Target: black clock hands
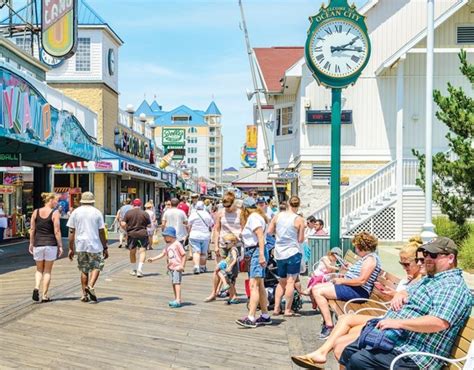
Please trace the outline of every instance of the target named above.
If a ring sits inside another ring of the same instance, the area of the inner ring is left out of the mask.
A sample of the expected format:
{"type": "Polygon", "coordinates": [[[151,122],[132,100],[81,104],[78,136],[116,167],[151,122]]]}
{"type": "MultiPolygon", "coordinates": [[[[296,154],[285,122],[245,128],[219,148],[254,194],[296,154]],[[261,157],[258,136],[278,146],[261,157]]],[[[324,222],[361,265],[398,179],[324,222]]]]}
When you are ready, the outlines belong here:
{"type": "Polygon", "coordinates": [[[364,48],[360,47],[348,48],[344,46],[338,47],[332,47],[331,45],[331,53],[335,52],[336,51],[349,51],[362,52],[364,48]]]}

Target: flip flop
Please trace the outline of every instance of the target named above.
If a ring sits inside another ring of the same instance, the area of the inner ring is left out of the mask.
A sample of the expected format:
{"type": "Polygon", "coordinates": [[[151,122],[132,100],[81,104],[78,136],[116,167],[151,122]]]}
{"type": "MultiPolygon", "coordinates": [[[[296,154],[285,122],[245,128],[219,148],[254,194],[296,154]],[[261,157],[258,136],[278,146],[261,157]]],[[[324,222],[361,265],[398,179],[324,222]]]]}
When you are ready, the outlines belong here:
{"type": "Polygon", "coordinates": [[[301,314],[297,313],[294,313],[294,312],[290,314],[285,314],[282,316],[287,317],[301,317],[301,314]]]}
{"type": "Polygon", "coordinates": [[[34,289],[32,295],[32,299],[37,302],[39,301],[39,291],[38,289],[34,289]]]}
{"type": "Polygon", "coordinates": [[[302,355],[304,356],[291,356],[292,361],[297,365],[303,368],[312,369],[324,369],[324,363],[319,363],[315,362],[312,358],[302,355]]]}
{"type": "Polygon", "coordinates": [[[228,306],[229,305],[236,304],[240,304],[240,300],[238,299],[231,299],[227,301],[228,306]]]}

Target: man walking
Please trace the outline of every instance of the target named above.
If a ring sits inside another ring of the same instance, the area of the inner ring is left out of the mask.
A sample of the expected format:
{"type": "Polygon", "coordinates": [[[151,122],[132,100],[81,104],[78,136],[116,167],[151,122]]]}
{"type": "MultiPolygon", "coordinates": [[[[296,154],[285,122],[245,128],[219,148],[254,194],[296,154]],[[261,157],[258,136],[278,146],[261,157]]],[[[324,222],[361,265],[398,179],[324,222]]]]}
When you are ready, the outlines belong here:
{"type": "Polygon", "coordinates": [[[123,244],[127,245],[127,235],[125,230],[121,225],[122,222],[127,212],[132,209],[131,200],[130,198],[127,198],[124,202],[122,206],[119,210],[116,217],[119,227],[119,248],[122,248],[123,244]]]}
{"type": "Polygon", "coordinates": [[[81,272],[82,295],[81,302],[97,301],[97,297],[95,291],[95,285],[104,266],[104,260],[108,258],[108,250],[103,215],[94,205],[95,201],[94,194],[90,192],[83,193],[80,201],[81,205],[71,215],[67,223],[67,227],[69,227],[69,258],[72,262],[75,253],[77,253],[78,268],[81,272]]]}
{"type": "Polygon", "coordinates": [[[140,199],[134,199],[132,203],[132,209],[127,212],[122,223],[123,228],[126,230],[128,237],[127,247],[130,253],[130,262],[132,265],[132,269],[130,273],[132,276],[143,277],[143,267],[146,257],[146,253],[149,243],[147,228],[151,223],[148,213],[142,210],[141,207],[142,203],[140,199]],[[137,250],[138,252],[138,262],[135,269],[133,268],[137,260],[137,250]]]}

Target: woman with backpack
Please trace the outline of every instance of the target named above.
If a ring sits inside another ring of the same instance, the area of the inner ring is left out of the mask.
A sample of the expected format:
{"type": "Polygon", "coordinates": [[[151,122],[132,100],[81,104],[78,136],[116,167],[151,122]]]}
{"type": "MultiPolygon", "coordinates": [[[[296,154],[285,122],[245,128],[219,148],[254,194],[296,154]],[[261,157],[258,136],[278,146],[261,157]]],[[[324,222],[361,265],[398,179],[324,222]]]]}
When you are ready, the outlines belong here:
{"type": "Polygon", "coordinates": [[[188,220],[189,242],[192,248],[194,268],[193,270],[194,274],[202,273],[207,271],[206,265],[207,259],[207,252],[209,247],[214,221],[210,214],[205,209],[204,203],[201,201],[196,202],[196,209],[191,214],[188,220]]]}
{"type": "Polygon", "coordinates": [[[54,193],[42,193],[41,195],[44,203],[44,207],[35,210],[32,215],[31,220],[30,238],[29,253],[32,254],[36,264],[35,283],[35,287],[32,295],[32,299],[37,302],[40,300],[39,290],[42,281],[42,302],[47,302],[51,301],[48,294],[51,277],[51,273],[54,261],[62,255],[63,250],[60,227],[60,212],[54,209],[58,206],[58,196],[54,193]]]}
{"type": "Polygon", "coordinates": [[[274,315],[280,315],[280,305],[283,295],[285,296],[285,309],[284,316],[293,316],[297,315],[291,309],[295,287],[301,268],[302,254],[300,244],[305,240],[305,222],[303,218],[297,214],[300,203],[300,199],[296,196],[292,196],[289,201],[289,210],[278,213],[271,221],[268,232],[270,234],[275,234],[276,238],[274,253],[277,264],[277,274],[279,277],[279,282],[276,289],[274,315]]]}

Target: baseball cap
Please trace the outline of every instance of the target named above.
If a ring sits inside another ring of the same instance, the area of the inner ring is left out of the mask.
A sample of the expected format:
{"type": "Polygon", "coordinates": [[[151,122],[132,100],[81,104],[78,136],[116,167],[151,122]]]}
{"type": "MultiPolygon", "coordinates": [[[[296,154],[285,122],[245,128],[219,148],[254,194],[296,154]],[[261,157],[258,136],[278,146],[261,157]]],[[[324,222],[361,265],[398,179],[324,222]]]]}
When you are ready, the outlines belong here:
{"type": "Polygon", "coordinates": [[[165,236],[169,236],[175,238],[176,238],[176,229],[174,227],[168,226],[170,227],[164,227],[166,228],[162,231],[162,235],[165,236]]]}
{"type": "Polygon", "coordinates": [[[428,252],[435,253],[442,253],[453,254],[457,255],[458,249],[454,241],[449,238],[445,237],[439,237],[421,246],[420,248],[428,252]]]}
{"type": "Polygon", "coordinates": [[[338,247],[335,247],[331,249],[330,252],[330,253],[339,255],[340,256],[344,255],[343,254],[342,250],[338,247]]]}
{"type": "Polygon", "coordinates": [[[196,209],[199,210],[203,210],[205,206],[203,201],[198,201],[196,204],[196,209]]]}
{"type": "Polygon", "coordinates": [[[133,206],[138,207],[142,205],[142,203],[140,199],[137,198],[133,200],[132,203],[133,206]]]}
{"type": "Polygon", "coordinates": [[[255,199],[251,197],[246,197],[243,202],[242,207],[247,208],[254,208],[256,207],[256,203],[255,199]]]}
{"type": "Polygon", "coordinates": [[[95,203],[95,198],[93,193],[91,192],[84,192],[83,194],[82,192],[80,203],[85,204],[91,204],[95,203]]]}
{"type": "Polygon", "coordinates": [[[195,193],[194,192],[191,196],[191,198],[198,198],[199,196],[199,194],[195,193]]]}
{"type": "Polygon", "coordinates": [[[266,203],[266,201],[264,197],[258,197],[256,201],[257,205],[259,203],[266,203]]]}

